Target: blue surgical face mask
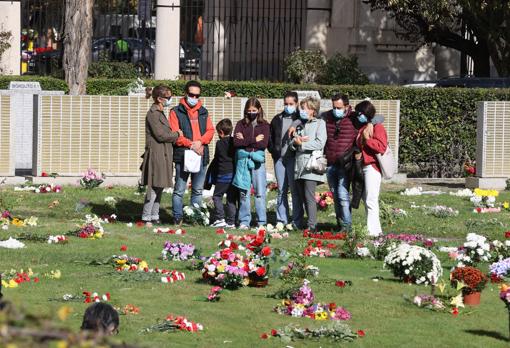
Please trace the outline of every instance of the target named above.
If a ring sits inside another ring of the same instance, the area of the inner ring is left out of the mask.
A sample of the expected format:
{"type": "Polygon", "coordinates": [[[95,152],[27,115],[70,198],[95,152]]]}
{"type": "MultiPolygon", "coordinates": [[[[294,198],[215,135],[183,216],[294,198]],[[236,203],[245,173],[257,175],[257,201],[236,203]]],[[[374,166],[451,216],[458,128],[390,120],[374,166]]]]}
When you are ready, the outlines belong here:
{"type": "Polygon", "coordinates": [[[194,98],[192,98],[188,96],[187,98],[187,102],[189,106],[193,107],[198,104],[198,99],[194,98]]]}
{"type": "Polygon", "coordinates": [[[171,105],[171,98],[168,99],[167,98],[163,104],[164,107],[170,107],[171,105]]]}
{"type": "Polygon", "coordinates": [[[294,106],[286,105],[284,108],[285,113],[290,115],[295,113],[296,109],[296,107],[294,106]]]}
{"type": "Polygon", "coordinates": [[[306,111],[304,110],[300,110],[300,118],[305,121],[309,120],[308,119],[308,115],[306,111]]]}
{"type": "Polygon", "coordinates": [[[363,124],[368,122],[368,121],[367,117],[363,114],[361,114],[358,116],[358,120],[360,123],[364,123],[363,124]]]}
{"type": "Polygon", "coordinates": [[[340,119],[344,117],[345,113],[346,112],[342,109],[333,109],[333,114],[335,118],[340,119]]]}

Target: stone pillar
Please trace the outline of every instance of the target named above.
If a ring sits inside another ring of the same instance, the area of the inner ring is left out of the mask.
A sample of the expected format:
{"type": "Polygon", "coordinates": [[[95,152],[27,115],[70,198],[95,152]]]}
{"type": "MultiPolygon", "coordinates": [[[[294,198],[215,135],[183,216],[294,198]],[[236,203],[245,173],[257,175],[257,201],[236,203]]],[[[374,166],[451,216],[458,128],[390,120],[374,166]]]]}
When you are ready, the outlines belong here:
{"type": "Polygon", "coordinates": [[[2,55],[0,62],[0,73],[3,75],[20,75],[21,54],[20,56],[21,49],[20,44],[20,27],[21,23],[20,18],[20,1],[0,1],[0,31],[5,32],[10,32],[10,46],[2,55]]]}
{"type": "Polygon", "coordinates": [[[156,15],[156,38],[155,61],[155,79],[159,80],[164,79],[178,79],[179,75],[180,36],[180,0],[158,0],[156,6],[157,10],[156,15]]]}

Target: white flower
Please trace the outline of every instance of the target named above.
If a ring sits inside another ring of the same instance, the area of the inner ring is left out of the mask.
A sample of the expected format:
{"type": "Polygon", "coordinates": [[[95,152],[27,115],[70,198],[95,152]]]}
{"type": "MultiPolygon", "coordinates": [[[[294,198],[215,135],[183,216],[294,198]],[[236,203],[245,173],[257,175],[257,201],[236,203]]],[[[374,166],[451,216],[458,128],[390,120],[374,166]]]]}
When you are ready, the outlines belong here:
{"type": "Polygon", "coordinates": [[[294,229],[292,224],[288,223],[290,224],[288,224],[285,226],[286,230],[290,231],[294,231],[292,230],[294,229]]]}
{"type": "Polygon", "coordinates": [[[129,227],[133,227],[133,223],[131,222],[130,222],[126,224],[128,228],[129,227]]]}
{"type": "Polygon", "coordinates": [[[277,228],[275,229],[279,232],[283,231],[284,227],[283,223],[279,222],[278,222],[275,227],[277,228]]]}
{"type": "Polygon", "coordinates": [[[24,248],[25,246],[25,244],[11,237],[9,237],[9,239],[4,241],[0,241],[0,247],[11,249],[15,249],[24,248]]]}
{"type": "Polygon", "coordinates": [[[8,225],[2,225],[2,230],[8,230],[8,225]]]}
{"type": "Polygon", "coordinates": [[[401,195],[411,196],[415,196],[422,195],[422,187],[414,187],[412,188],[408,188],[401,192],[401,195]]]}

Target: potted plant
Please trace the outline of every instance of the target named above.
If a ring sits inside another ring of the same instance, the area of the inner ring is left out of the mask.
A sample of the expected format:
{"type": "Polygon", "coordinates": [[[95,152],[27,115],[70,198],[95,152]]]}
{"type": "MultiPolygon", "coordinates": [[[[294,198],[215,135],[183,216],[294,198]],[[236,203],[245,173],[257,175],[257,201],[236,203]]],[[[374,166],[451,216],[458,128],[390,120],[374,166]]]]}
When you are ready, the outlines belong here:
{"type": "Polygon", "coordinates": [[[466,267],[457,267],[451,272],[450,277],[451,282],[452,286],[457,287],[462,286],[462,292],[464,300],[464,304],[468,305],[475,306],[480,304],[480,296],[481,292],[484,288],[488,280],[487,276],[478,269],[473,267],[468,266],[466,267]]]}
{"type": "Polygon", "coordinates": [[[403,243],[392,249],[384,259],[384,266],[392,270],[394,276],[404,280],[404,282],[428,285],[429,284],[436,284],[442,275],[442,269],[440,261],[434,253],[427,249],[419,246],[403,243]]]}

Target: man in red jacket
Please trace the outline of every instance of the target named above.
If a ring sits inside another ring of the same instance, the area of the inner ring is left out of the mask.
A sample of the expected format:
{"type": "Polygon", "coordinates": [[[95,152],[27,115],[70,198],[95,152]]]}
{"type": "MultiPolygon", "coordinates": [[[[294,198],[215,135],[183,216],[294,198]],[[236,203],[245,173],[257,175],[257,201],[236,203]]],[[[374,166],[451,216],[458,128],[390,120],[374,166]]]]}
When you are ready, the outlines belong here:
{"type": "Polygon", "coordinates": [[[214,135],[215,130],[207,109],[203,107],[200,99],[201,87],[200,83],[196,81],[189,81],[185,87],[186,94],[180,101],[178,105],[171,110],[169,117],[170,128],[174,131],[182,130],[183,135],[178,138],[174,145],[173,158],[175,165],[175,181],[172,202],[173,217],[176,224],[181,224],[183,216],[183,196],[186,189],[186,185],[189,175],[191,174],[191,184],[192,188],[191,197],[191,205],[197,204],[201,206],[202,200],[202,193],[205,180],[206,168],[209,161],[209,152],[208,145],[211,141],[214,135]],[[192,173],[184,171],[184,154],[187,149],[194,151],[203,157],[199,172],[192,173]]]}

